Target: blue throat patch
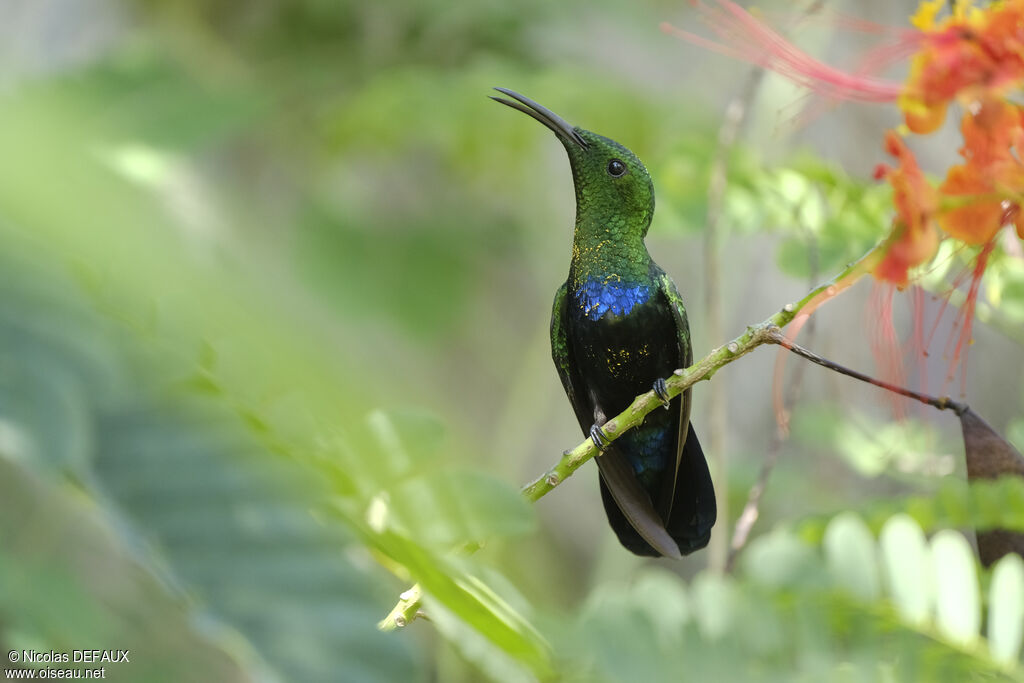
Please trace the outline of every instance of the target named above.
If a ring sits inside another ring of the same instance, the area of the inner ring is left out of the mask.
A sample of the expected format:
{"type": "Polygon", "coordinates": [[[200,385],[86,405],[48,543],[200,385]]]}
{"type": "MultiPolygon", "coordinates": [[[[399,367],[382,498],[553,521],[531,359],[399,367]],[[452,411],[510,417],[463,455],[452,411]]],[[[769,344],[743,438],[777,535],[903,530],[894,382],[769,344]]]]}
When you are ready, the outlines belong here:
{"type": "Polygon", "coordinates": [[[600,320],[605,314],[622,315],[630,313],[636,306],[647,302],[651,298],[654,287],[647,285],[635,285],[604,278],[599,279],[589,278],[574,292],[574,301],[579,307],[584,317],[593,320],[600,320]]]}

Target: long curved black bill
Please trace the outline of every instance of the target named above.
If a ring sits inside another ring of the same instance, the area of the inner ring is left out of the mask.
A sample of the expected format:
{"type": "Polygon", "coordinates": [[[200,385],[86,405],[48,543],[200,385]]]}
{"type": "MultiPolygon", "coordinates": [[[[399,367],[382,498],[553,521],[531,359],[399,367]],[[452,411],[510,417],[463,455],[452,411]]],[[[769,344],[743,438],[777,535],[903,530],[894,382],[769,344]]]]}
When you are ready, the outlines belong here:
{"type": "Polygon", "coordinates": [[[511,100],[500,97],[489,96],[490,98],[528,115],[543,124],[554,132],[561,140],[573,142],[586,150],[588,144],[570,124],[553,112],[536,102],[510,89],[495,87],[494,89],[508,96],[511,100]]]}

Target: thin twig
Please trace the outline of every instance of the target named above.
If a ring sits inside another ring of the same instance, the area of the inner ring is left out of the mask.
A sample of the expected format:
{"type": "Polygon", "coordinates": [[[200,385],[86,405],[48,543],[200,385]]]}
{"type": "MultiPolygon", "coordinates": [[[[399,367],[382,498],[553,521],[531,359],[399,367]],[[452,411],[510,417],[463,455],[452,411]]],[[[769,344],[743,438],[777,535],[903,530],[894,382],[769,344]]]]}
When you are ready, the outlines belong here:
{"type": "Polygon", "coordinates": [[[836,372],[903,396],[913,399],[941,410],[953,410],[957,415],[961,415],[968,409],[967,405],[956,401],[948,397],[936,397],[895,385],[848,368],[825,358],[796,344],[790,340],[779,330],[774,330],[769,333],[773,343],[778,344],[809,361],[836,372]]]}

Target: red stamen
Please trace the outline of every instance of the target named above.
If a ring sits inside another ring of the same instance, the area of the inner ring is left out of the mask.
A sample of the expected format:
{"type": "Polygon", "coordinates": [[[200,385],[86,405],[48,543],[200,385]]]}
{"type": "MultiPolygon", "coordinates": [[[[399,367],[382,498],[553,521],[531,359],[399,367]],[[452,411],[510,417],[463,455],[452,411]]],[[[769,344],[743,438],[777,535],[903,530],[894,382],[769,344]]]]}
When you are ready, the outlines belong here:
{"type": "Polygon", "coordinates": [[[720,42],[713,41],[663,23],[662,30],[689,42],[772,70],[800,85],[829,98],[874,102],[893,102],[902,92],[902,84],[866,76],[864,72],[878,67],[887,54],[907,55],[917,40],[903,39],[899,45],[880,49],[867,60],[860,73],[851,74],[827,65],[801,50],[777,32],[752,16],[740,6],[729,0],[717,0],[719,9],[699,2],[695,6],[711,29],[719,36],[720,42]]]}
{"type": "Polygon", "coordinates": [[[996,239],[989,239],[983,246],[975,261],[974,265],[971,271],[971,281],[965,302],[960,312],[963,322],[951,362],[948,379],[952,380],[957,366],[960,362],[961,352],[964,360],[960,366],[961,374],[961,396],[966,395],[966,366],[969,348],[973,342],[972,333],[977,301],[982,277],[987,266],[987,262],[996,243],[996,239]]]}
{"type": "MultiPolygon", "coordinates": [[[[913,299],[912,308],[913,329],[911,339],[911,352],[917,360],[918,372],[918,383],[922,393],[928,393],[927,354],[924,344],[924,315],[925,301],[924,290],[918,286],[912,286],[911,293],[913,299]]],[[[921,405],[920,410],[922,414],[926,411],[926,407],[921,405]]]]}
{"type": "MultiPolygon", "coordinates": [[[[892,384],[906,385],[903,360],[893,322],[893,299],[896,289],[894,285],[875,282],[873,289],[869,312],[868,326],[872,333],[869,338],[869,344],[883,380],[892,384]]],[[[891,401],[894,414],[899,419],[905,418],[904,399],[887,391],[886,396],[891,401]]]]}

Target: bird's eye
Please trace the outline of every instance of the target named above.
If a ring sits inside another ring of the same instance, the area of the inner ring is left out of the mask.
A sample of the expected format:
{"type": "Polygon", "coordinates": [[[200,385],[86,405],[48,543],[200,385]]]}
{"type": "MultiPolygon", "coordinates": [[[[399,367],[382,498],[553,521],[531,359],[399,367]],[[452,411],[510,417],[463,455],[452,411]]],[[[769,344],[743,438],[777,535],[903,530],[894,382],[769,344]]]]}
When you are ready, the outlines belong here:
{"type": "Polygon", "coordinates": [[[626,165],[620,159],[612,159],[609,163],[607,168],[608,174],[616,178],[623,176],[627,169],[626,165]]]}

